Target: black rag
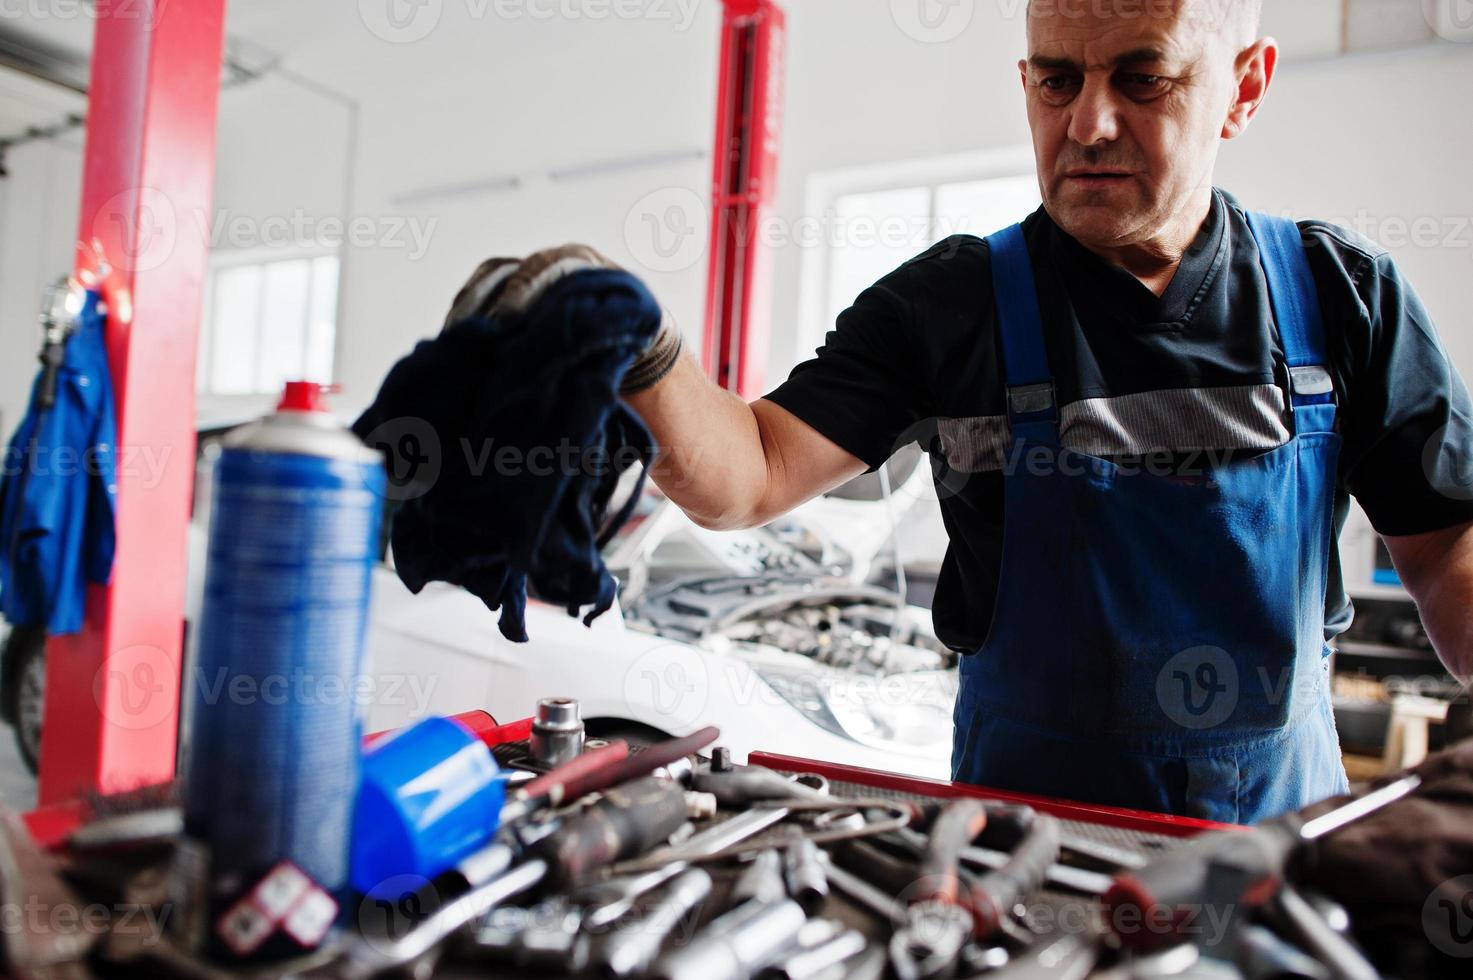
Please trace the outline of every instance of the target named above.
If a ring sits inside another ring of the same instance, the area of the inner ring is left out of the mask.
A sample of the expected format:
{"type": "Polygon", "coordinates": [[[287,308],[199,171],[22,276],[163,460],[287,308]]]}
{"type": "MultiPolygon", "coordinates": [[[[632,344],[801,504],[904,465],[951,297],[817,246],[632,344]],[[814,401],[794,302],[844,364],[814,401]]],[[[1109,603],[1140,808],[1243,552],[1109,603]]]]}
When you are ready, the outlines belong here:
{"type": "Polygon", "coordinates": [[[556,283],[528,310],[518,315],[471,317],[449,325],[436,339],[424,341],[391,369],[371,407],[352,426],[361,439],[384,454],[395,502],[390,537],[398,576],[413,593],[435,580],[460,585],[500,612],[499,630],[512,642],[526,642],[525,609],[529,586],[536,598],[565,607],[571,616],[590,606],[585,625],[612,607],[618,585],[602,560],[601,549],[631,515],[655,452],[652,437],[639,417],[618,397],[621,379],[660,329],[663,310],[639,280],[624,271],[596,269],[574,273],[556,283]],[[622,475],[637,463],[640,468],[633,492],[617,513],[608,512],[622,475]]]}

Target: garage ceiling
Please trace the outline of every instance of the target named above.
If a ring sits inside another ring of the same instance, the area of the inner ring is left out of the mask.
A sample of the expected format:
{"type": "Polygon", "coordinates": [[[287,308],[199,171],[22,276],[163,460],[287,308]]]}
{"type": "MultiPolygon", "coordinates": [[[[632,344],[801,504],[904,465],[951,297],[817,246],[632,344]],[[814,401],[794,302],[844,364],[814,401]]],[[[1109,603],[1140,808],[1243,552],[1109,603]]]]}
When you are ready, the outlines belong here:
{"type": "MultiPolygon", "coordinates": [[[[566,19],[554,24],[533,17],[498,18],[491,0],[424,0],[408,10],[432,13],[436,27],[419,43],[396,43],[375,20],[397,0],[366,3],[303,3],[298,0],[238,0],[229,4],[227,30],[233,42],[257,49],[246,61],[257,64],[277,58],[297,71],[343,91],[359,94],[410,89],[431,93],[474,92],[478,74],[510,61],[553,72],[547,81],[562,85],[551,67],[570,51],[588,51],[588,46],[616,48],[628,70],[648,72],[663,60],[675,62],[706,25],[715,31],[715,4],[700,4],[696,30],[684,33],[650,20],[566,19]]],[[[1434,34],[1421,15],[1421,0],[1283,0],[1266,5],[1264,30],[1278,37],[1293,60],[1351,51],[1429,41],[1434,34]]],[[[0,67],[0,139],[25,132],[28,127],[49,127],[86,108],[83,97],[0,67]]],[[[80,1],[53,4],[47,17],[35,17],[36,4],[26,16],[5,18],[2,33],[85,63],[92,44],[93,19],[89,6],[80,1]]],[[[802,0],[832,3],[837,11],[850,0],[802,0]]]]}

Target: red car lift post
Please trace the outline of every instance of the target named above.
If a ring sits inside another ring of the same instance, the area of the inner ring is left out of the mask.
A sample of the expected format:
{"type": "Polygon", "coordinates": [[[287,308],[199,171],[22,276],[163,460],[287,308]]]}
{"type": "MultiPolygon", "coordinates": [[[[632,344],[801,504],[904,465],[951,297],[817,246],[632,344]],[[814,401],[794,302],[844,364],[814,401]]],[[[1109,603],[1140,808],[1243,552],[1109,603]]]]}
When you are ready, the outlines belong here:
{"type": "Polygon", "coordinates": [[[750,400],[763,395],[771,320],[771,247],[762,241],[763,222],[774,205],[781,136],[785,43],[785,13],[774,0],[724,0],[713,181],[712,220],[703,366],[719,385],[750,400]]]}
{"type": "Polygon", "coordinates": [[[83,632],[48,643],[39,793],[42,811],[32,815],[32,827],[51,825],[71,800],[168,781],[175,773],[180,692],[187,530],[194,465],[195,361],[208,243],[198,229],[211,204],[225,0],[147,0],[141,3],[98,2],[89,89],[77,264],[79,274],[108,263],[101,288],[108,307],[107,348],[116,400],[118,431],[117,547],[111,586],[89,588],[83,632]],[[153,466],[139,463],[152,453],[153,466]]]}

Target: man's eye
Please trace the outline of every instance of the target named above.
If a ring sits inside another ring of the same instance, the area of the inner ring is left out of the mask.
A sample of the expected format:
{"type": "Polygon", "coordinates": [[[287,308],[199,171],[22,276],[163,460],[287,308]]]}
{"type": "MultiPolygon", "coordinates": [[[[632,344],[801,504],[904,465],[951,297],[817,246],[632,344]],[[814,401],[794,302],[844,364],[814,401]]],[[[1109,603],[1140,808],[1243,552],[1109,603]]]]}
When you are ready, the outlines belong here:
{"type": "Polygon", "coordinates": [[[1046,94],[1053,96],[1067,95],[1076,85],[1076,81],[1073,77],[1065,75],[1044,77],[1040,82],[1040,86],[1046,94]]]}
{"type": "Polygon", "coordinates": [[[1163,76],[1139,73],[1128,73],[1122,76],[1121,80],[1125,88],[1133,94],[1138,95],[1150,95],[1160,92],[1166,87],[1168,80],[1163,76]]]}

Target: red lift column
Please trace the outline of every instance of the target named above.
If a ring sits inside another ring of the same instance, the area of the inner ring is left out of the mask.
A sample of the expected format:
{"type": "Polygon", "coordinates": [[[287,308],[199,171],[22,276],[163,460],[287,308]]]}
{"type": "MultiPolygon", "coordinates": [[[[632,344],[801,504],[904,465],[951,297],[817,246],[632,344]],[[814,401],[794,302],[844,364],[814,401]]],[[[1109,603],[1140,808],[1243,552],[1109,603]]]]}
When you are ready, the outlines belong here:
{"type": "Polygon", "coordinates": [[[762,222],[774,203],[781,137],[785,42],[785,14],[774,0],[724,0],[713,185],[713,215],[703,361],[706,371],[722,386],[750,400],[763,395],[771,322],[771,248],[761,241],[762,222]]]}
{"type": "Polygon", "coordinates": [[[83,632],[51,640],[47,650],[46,704],[40,767],[40,803],[46,808],[96,792],[113,792],[166,781],[174,776],[179,708],[186,541],[194,463],[195,360],[208,244],[203,233],[211,201],[225,0],[146,0],[136,3],[98,2],[88,107],[77,269],[91,270],[104,258],[111,269],[101,284],[108,308],[107,341],[118,419],[117,550],[111,586],[90,588],[83,632]]]}

